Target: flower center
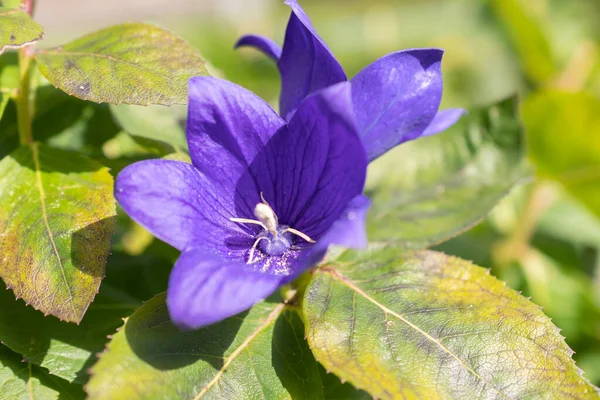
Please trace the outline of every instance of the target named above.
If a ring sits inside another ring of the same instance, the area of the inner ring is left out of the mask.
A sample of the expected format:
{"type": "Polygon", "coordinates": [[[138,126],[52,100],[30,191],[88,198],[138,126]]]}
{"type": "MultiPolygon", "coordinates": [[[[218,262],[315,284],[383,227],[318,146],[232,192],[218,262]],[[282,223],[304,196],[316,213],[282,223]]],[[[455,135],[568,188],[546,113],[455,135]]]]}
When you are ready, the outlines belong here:
{"type": "Polygon", "coordinates": [[[316,242],[305,234],[286,225],[279,225],[277,216],[273,210],[265,200],[261,192],[260,195],[262,202],[257,204],[254,210],[254,214],[257,220],[238,218],[229,218],[233,222],[260,225],[264,230],[259,233],[251,249],[247,263],[251,264],[259,260],[254,260],[254,254],[257,248],[265,254],[269,256],[279,256],[291,249],[293,242],[292,235],[295,235],[310,243],[316,242]]]}
{"type": "Polygon", "coordinates": [[[277,236],[268,231],[261,231],[257,237],[258,247],[264,254],[275,256],[283,254],[291,248],[293,239],[291,232],[287,231],[288,226],[282,225],[277,227],[277,236]]]}

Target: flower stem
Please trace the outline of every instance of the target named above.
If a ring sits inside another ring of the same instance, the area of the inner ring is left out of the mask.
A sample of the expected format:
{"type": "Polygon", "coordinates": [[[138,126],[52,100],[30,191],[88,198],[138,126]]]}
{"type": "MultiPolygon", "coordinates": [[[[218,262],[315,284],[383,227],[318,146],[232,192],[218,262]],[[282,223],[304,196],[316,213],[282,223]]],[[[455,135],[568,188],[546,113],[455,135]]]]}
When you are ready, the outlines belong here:
{"type": "Polygon", "coordinates": [[[21,8],[31,16],[33,15],[34,3],[35,3],[34,0],[23,0],[21,4],[21,8]]]}
{"type": "Polygon", "coordinates": [[[18,125],[20,144],[28,144],[33,141],[32,134],[32,110],[30,100],[31,63],[33,56],[32,48],[30,46],[26,46],[19,50],[18,59],[19,57],[20,84],[16,99],[18,125]]]}
{"type": "Polygon", "coordinates": [[[496,243],[493,250],[493,256],[497,263],[501,265],[507,265],[513,262],[521,262],[529,253],[531,249],[530,243],[540,219],[549,208],[553,205],[556,200],[556,196],[553,187],[543,181],[539,181],[532,186],[528,194],[527,200],[519,219],[520,223],[508,238],[496,243]]]}

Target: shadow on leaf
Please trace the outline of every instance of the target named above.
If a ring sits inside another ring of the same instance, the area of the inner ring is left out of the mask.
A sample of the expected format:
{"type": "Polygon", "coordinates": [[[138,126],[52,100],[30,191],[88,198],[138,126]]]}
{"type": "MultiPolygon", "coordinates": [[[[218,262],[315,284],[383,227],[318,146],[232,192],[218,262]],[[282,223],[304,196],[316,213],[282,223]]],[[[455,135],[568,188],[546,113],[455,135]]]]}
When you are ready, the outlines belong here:
{"type": "Polygon", "coordinates": [[[145,362],[160,370],[168,370],[181,368],[194,363],[199,360],[204,360],[217,370],[222,369],[224,362],[224,354],[230,347],[247,313],[242,313],[216,324],[194,331],[181,331],[171,322],[165,301],[166,296],[162,295],[155,298],[146,303],[130,317],[125,326],[125,332],[128,343],[137,356],[145,362]]]}
{"type": "Polygon", "coordinates": [[[76,231],[71,234],[71,258],[74,266],[87,275],[100,278],[104,277],[105,268],[110,245],[110,239],[113,234],[116,216],[99,220],[76,231]]]}

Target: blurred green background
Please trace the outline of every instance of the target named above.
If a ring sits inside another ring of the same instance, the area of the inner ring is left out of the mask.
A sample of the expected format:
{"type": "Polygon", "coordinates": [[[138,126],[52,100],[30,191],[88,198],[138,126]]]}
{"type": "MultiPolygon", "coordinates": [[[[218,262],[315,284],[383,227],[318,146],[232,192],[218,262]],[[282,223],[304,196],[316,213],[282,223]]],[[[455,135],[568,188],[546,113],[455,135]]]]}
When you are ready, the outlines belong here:
{"type": "MultiPolygon", "coordinates": [[[[377,58],[399,49],[419,47],[440,47],[446,50],[443,63],[445,89],[442,107],[469,108],[488,104],[515,93],[520,94],[522,119],[526,128],[529,156],[535,175],[529,184],[518,188],[482,223],[470,231],[437,247],[442,251],[473,261],[479,265],[492,268],[494,274],[541,306],[559,328],[572,348],[579,366],[596,385],[600,384],[600,36],[600,2],[593,0],[303,0],[302,4],[319,32],[339,59],[350,77],[377,58]]],[[[112,1],[101,2],[58,0],[49,1],[39,0],[36,18],[47,29],[43,47],[59,44],[85,33],[110,24],[131,20],[148,20],[179,33],[197,47],[211,64],[214,73],[251,89],[275,105],[279,91],[278,75],[273,63],[254,50],[233,51],[233,44],[243,33],[258,33],[273,37],[281,43],[289,11],[282,0],[112,1]]]]}

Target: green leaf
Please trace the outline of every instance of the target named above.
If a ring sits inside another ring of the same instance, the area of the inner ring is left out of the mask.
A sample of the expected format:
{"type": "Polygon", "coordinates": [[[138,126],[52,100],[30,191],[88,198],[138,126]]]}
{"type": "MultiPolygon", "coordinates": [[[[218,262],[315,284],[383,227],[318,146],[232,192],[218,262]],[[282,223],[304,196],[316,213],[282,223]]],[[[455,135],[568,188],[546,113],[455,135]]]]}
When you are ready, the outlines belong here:
{"type": "Polygon", "coordinates": [[[2,118],[5,109],[12,94],[19,85],[19,74],[18,61],[14,54],[5,54],[0,56],[0,119],[2,118]]]}
{"type": "Polygon", "coordinates": [[[523,135],[516,113],[516,99],[510,99],[489,108],[474,111],[456,127],[439,135],[423,138],[403,144],[370,165],[366,190],[373,203],[368,218],[368,235],[370,240],[392,243],[402,248],[422,248],[442,242],[468,229],[483,219],[510,190],[527,176],[524,160],[523,135]]]}
{"type": "Polygon", "coordinates": [[[81,386],[70,384],[50,375],[44,370],[29,363],[25,362],[21,362],[19,356],[11,352],[5,347],[0,345],[0,382],[1,398],[4,400],[70,400],[83,399],[85,396],[81,386]]]}
{"type": "Polygon", "coordinates": [[[317,269],[303,299],[303,307],[307,338],[315,356],[326,368],[377,398],[385,399],[400,398],[453,398],[457,399],[494,398],[516,399],[521,398],[598,398],[598,393],[581,375],[571,357],[572,353],[557,330],[537,306],[489,275],[488,271],[461,259],[430,251],[404,253],[392,248],[380,248],[361,252],[348,251],[336,262],[317,269]]]}
{"type": "Polygon", "coordinates": [[[586,205],[591,211],[600,217],[600,134],[600,99],[592,95],[581,93],[565,93],[548,91],[534,94],[527,98],[523,105],[523,118],[528,134],[528,145],[531,158],[536,165],[538,174],[544,177],[556,179],[564,185],[569,192],[586,205]]]}
{"type": "Polygon", "coordinates": [[[41,39],[43,35],[43,30],[41,26],[32,20],[28,14],[22,10],[18,9],[12,9],[0,7],[0,53],[9,48],[16,49],[26,45],[35,43],[41,39]]]}
{"type": "Polygon", "coordinates": [[[303,338],[303,327],[298,315],[283,304],[265,302],[257,304],[249,311],[216,324],[193,332],[182,332],[171,324],[165,303],[165,295],[159,295],[146,303],[129,318],[122,330],[117,333],[96,365],[92,368],[90,381],[86,388],[90,400],[105,399],[184,399],[232,398],[323,399],[323,392],[318,366],[303,338]]]}
{"type": "Polygon", "coordinates": [[[187,150],[187,143],[185,131],[185,125],[187,110],[185,106],[174,106],[170,107],[158,106],[151,106],[145,107],[125,105],[111,105],[111,111],[116,121],[125,131],[131,135],[143,146],[148,147],[148,142],[144,140],[150,140],[154,147],[158,147],[161,154],[166,154],[178,150],[187,150]]]}
{"type": "Polygon", "coordinates": [[[560,199],[555,203],[540,217],[536,230],[565,242],[582,245],[597,246],[600,244],[600,219],[581,203],[570,197],[560,199]]]}
{"type": "Polygon", "coordinates": [[[497,17],[500,21],[511,43],[519,57],[523,70],[528,77],[535,82],[539,83],[543,83],[552,78],[555,72],[554,61],[550,45],[544,33],[537,22],[527,12],[520,3],[520,0],[492,0],[491,5],[497,17]]]}
{"type": "Polygon", "coordinates": [[[1,118],[7,105],[11,95],[3,91],[0,91],[0,118],[1,118]]]}
{"type": "MultiPolygon", "coordinates": [[[[88,379],[87,370],[97,359],[97,354],[105,348],[109,336],[115,333],[123,324],[123,318],[130,315],[146,300],[167,289],[168,276],[173,264],[173,260],[163,260],[146,253],[134,257],[123,254],[113,248],[107,262],[106,277],[103,281],[99,292],[79,325],[62,322],[51,316],[45,317],[40,313],[24,304],[21,300],[15,300],[11,292],[6,291],[0,280],[0,329],[0,342],[26,357],[28,361],[47,368],[52,375],[58,376],[68,381],[83,383],[88,379]]],[[[166,252],[161,249],[160,256],[164,256],[166,252]]]]}
{"type": "Polygon", "coordinates": [[[98,104],[81,101],[72,97],[69,97],[53,88],[53,90],[62,94],[68,98],[52,107],[50,111],[38,116],[33,122],[33,129],[35,140],[43,142],[54,148],[76,151],[95,158],[103,156],[102,145],[120,133],[120,129],[113,121],[109,108],[107,104],[98,104]]]}
{"type": "Polygon", "coordinates": [[[0,7],[3,7],[11,9],[14,8],[18,8],[21,6],[22,0],[3,0],[1,1],[0,2],[0,7]]]}
{"type": "Polygon", "coordinates": [[[19,87],[20,83],[20,75],[18,61],[18,54],[15,52],[9,52],[0,55],[0,87],[3,92],[7,92],[9,93],[19,87]]]}
{"type": "Polygon", "coordinates": [[[51,316],[47,317],[27,306],[20,300],[15,300],[13,295],[0,284],[0,341],[14,351],[23,355],[30,362],[48,369],[51,374],[69,381],[86,382],[85,372],[96,359],[96,354],[104,349],[108,336],[114,333],[123,323],[122,318],[129,315],[142,302],[116,289],[103,284],[98,296],[88,310],[80,325],[62,322],[51,316]]]}
{"type": "Polygon", "coordinates": [[[53,85],[69,94],[84,100],[117,104],[125,103],[142,105],[155,104],[162,104],[166,105],[187,103],[187,82],[192,76],[207,75],[204,62],[197,51],[176,35],[155,26],[141,23],[128,23],[107,28],[83,37],[63,46],[48,50],[39,50],[35,57],[41,71],[53,85]]]}
{"type": "MultiPolygon", "coordinates": [[[[56,147],[80,151],[97,158],[101,154],[98,149],[100,145],[119,130],[112,120],[108,105],[83,102],[53,87],[41,74],[37,68],[31,68],[31,89],[35,102],[32,108],[32,128],[34,140],[56,147]]],[[[14,101],[8,104],[4,115],[0,122],[0,159],[19,148],[17,114],[14,101]]],[[[16,52],[11,52],[0,55],[0,89],[14,95],[19,85],[19,70],[16,52]]]]}
{"type": "Polygon", "coordinates": [[[22,298],[29,304],[46,314],[51,314],[65,321],[79,322],[98,290],[103,274],[112,232],[115,212],[115,202],[112,192],[113,180],[106,168],[75,153],[52,149],[36,143],[29,145],[24,145],[0,161],[0,268],[0,275],[8,287],[13,290],[17,298],[22,298]]]}

